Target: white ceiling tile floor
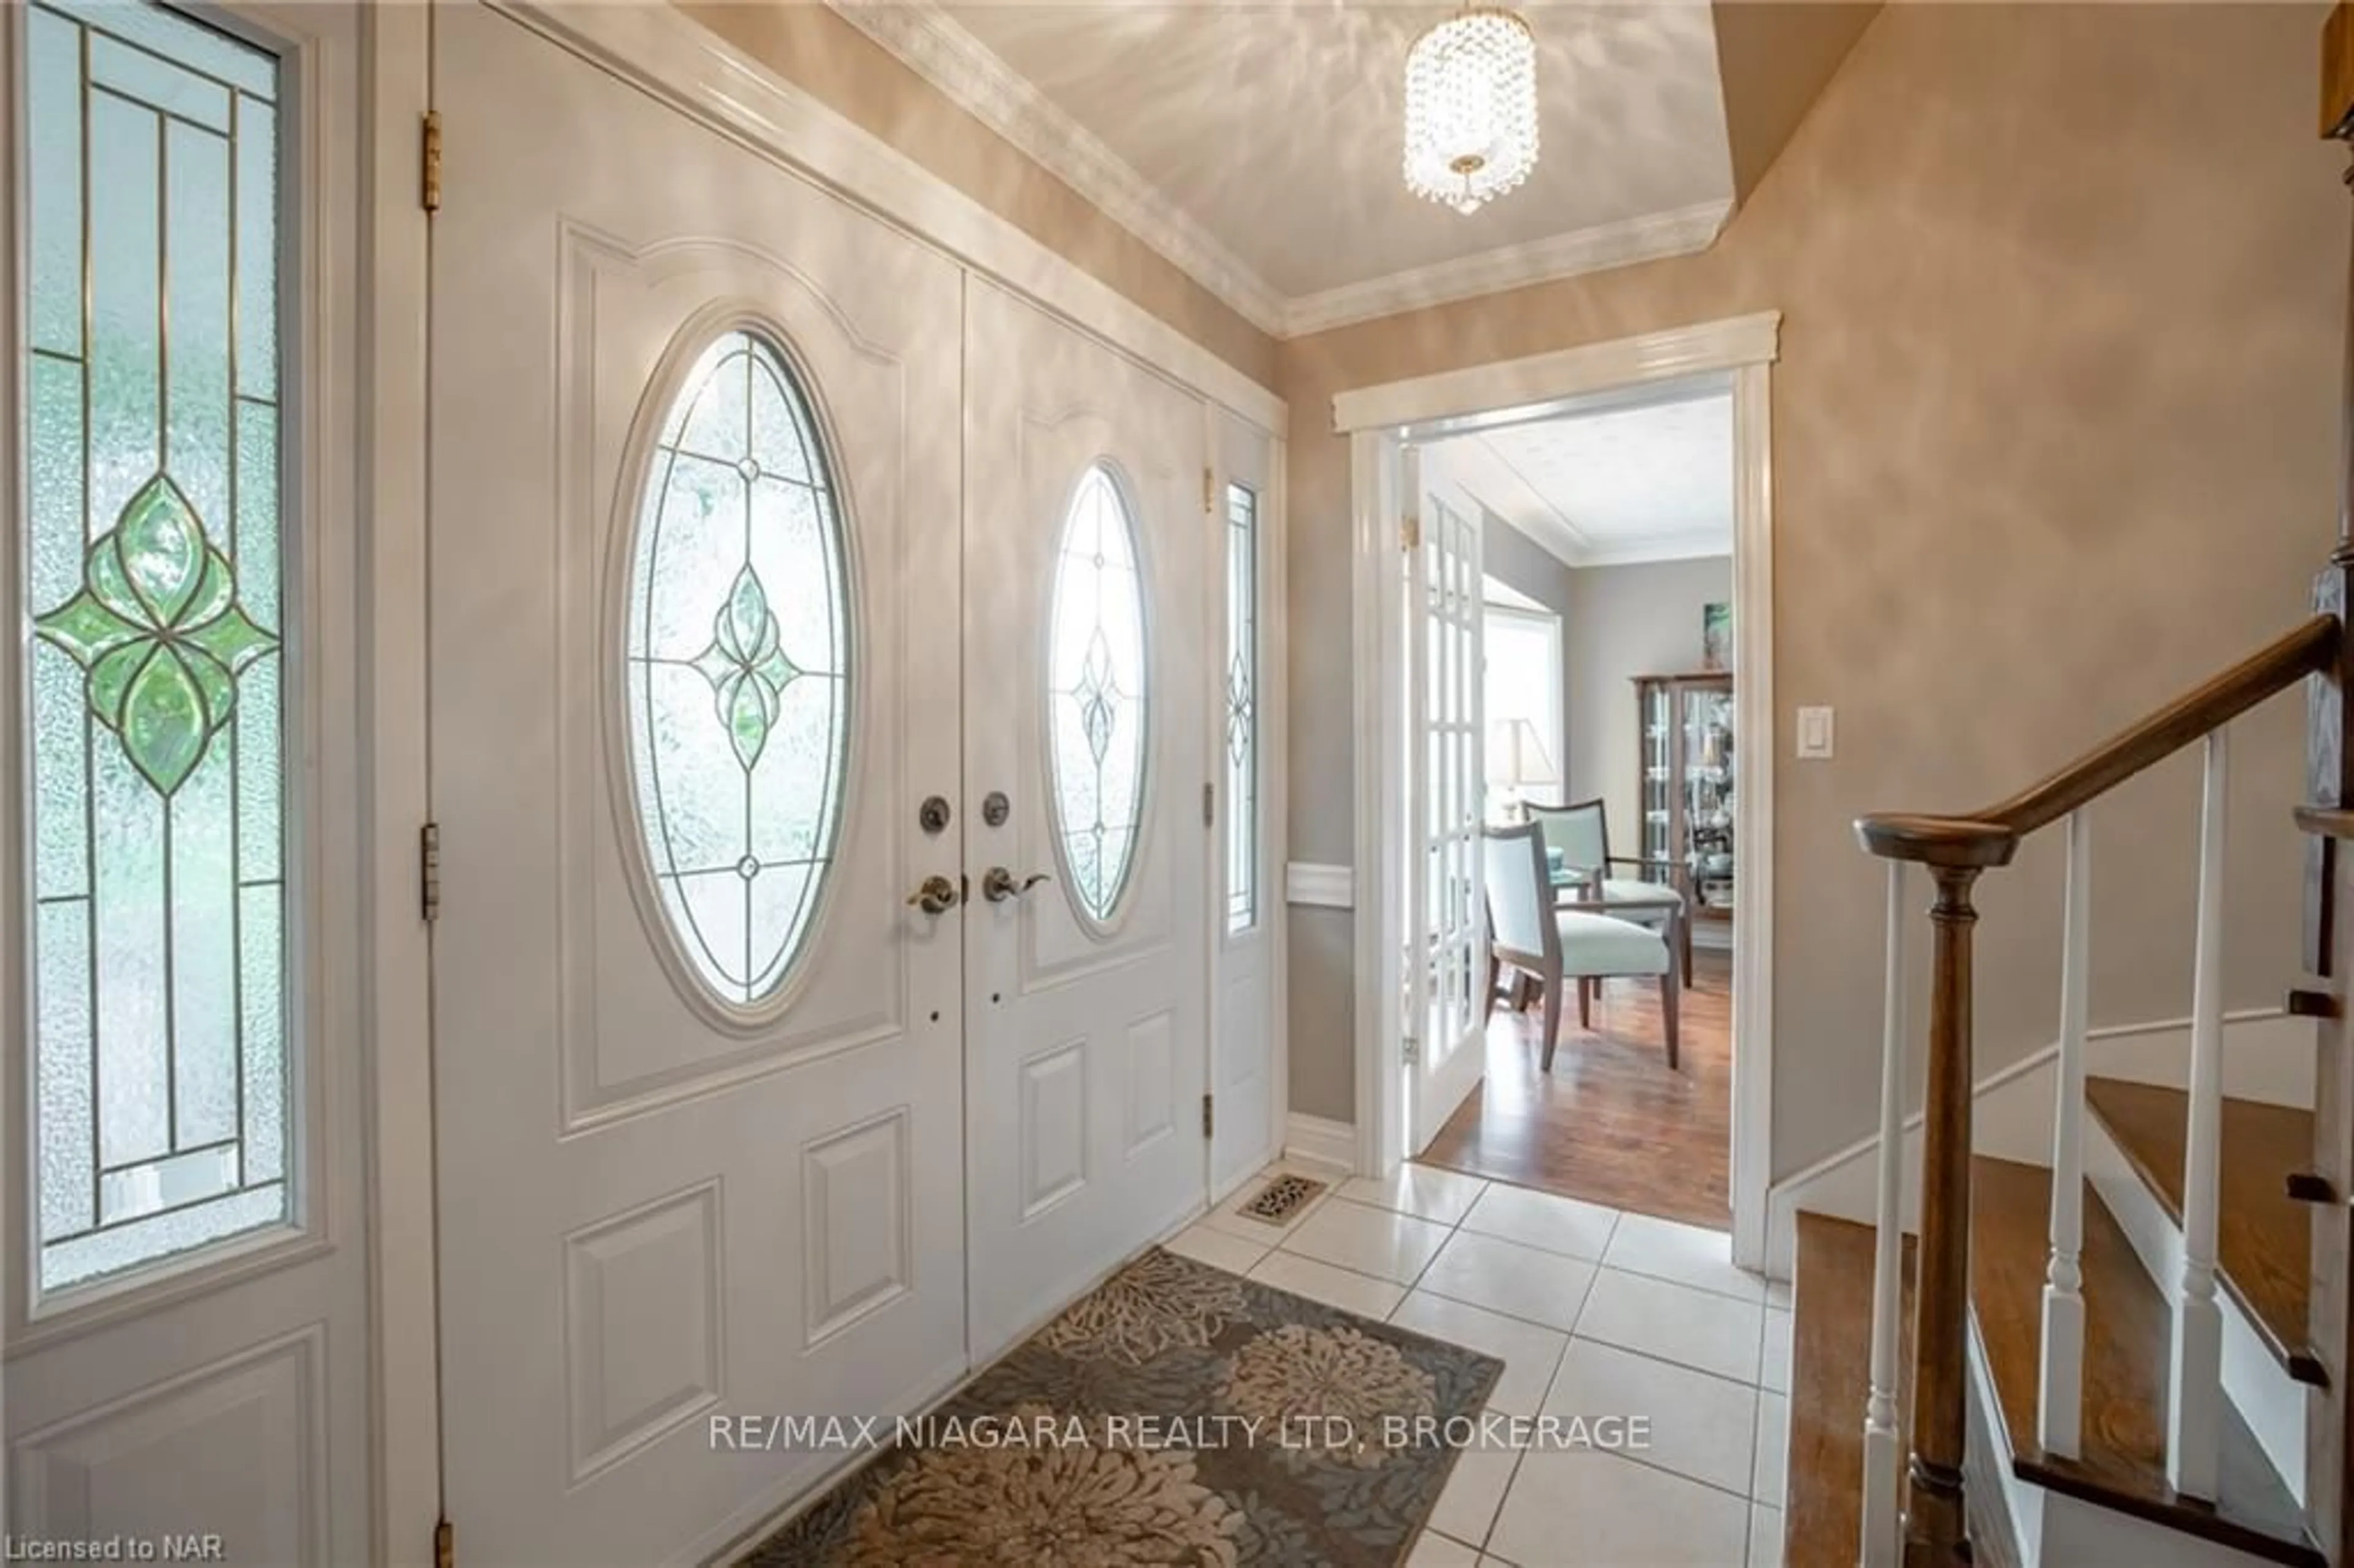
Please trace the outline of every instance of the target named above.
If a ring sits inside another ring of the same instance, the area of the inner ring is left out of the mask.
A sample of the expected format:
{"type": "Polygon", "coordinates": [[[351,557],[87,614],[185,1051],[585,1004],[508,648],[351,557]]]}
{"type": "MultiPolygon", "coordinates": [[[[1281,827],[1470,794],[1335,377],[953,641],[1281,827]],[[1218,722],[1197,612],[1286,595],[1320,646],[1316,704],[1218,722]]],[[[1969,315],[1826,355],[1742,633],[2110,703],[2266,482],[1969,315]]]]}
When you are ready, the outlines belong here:
{"type": "Polygon", "coordinates": [[[1382,1182],[1349,1181],[1285,1231],[1210,1215],[1168,1245],[1183,1253],[1272,1286],[1499,1357],[1505,1369],[1488,1403],[1494,1439],[1466,1446],[1407,1561],[1408,1568],[1779,1568],[1787,1435],[1789,1312],[1767,1308],[1769,1284],[1731,1264],[1729,1237],[1718,1233],[1492,1184],[1426,1171],[1382,1182]],[[1507,1417],[1520,1422],[1520,1441],[1503,1435],[1507,1417]]]}
{"type": "Polygon", "coordinates": [[[1490,1185],[1478,1177],[1405,1162],[1386,1181],[1353,1176],[1341,1186],[1336,1195],[1347,1201],[1384,1208],[1447,1225],[1457,1224],[1490,1185]]]}
{"type": "Polygon", "coordinates": [[[1462,1219],[1464,1229],[1584,1259],[1601,1260],[1619,1217],[1617,1211],[1575,1200],[1501,1184],[1490,1184],[1462,1219]]]}
{"type": "Polygon", "coordinates": [[[1581,1336],[1754,1385],[1759,1381],[1763,1308],[1671,1282],[1606,1268],[1597,1278],[1574,1327],[1581,1336]]]}

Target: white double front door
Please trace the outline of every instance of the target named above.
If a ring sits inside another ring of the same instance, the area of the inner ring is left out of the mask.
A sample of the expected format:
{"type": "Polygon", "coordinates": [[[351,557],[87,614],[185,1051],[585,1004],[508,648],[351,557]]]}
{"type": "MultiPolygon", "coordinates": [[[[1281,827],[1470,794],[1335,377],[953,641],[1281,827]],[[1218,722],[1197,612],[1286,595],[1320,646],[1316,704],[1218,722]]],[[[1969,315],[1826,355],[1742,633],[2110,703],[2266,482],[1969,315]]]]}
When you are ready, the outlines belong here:
{"type": "Polygon", "coordinates": [[[656,1563],[715,1552],[854,1454],[735,1450],[739,1417],[886,1415],[920,1405],[1204,1199],[1211,868],[1205,415],[1201,400],[968,274],[951,260],[718,136],[500,12],[451,5],[437,15],[435,99],[453,162],[433,231],[430,746],[441,873],[434,959],[443,1473],[464,1560],[505,1563],[656,1563]]]}

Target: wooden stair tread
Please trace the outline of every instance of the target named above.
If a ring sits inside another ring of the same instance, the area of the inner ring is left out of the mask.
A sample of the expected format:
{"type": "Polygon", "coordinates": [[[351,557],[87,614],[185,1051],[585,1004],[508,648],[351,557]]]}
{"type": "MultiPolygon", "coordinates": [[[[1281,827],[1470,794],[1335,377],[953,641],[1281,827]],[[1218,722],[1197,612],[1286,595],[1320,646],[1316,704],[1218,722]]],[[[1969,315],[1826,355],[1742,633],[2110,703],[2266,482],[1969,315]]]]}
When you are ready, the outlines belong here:
{"type": "MultiPolygon", "coordinates": [[[[1864,1411],[1868,1402],[1875,1236],[1872,1228],[1816,1213],[1797,1215],[1793,1295],[1794,1316],[1786,1495],[1784,1561],[1793,1564],[1853,1563],[1861,1542],[1864,1411]]],[[[1909,1384],[1912,1363],[1913,1237],[1904,1241],[1904,1286],[1901,1360],[1909,1384]]]]}
{"type": "MultiPolygon", "coordinates": [[[[2285,1368],[2308,1347],[2310,1278],[2310,1218],[2307,1206],[2286,1197],[2285,1181],[2290,1173],[2310,1167],[2313,1147],[2313,1116],[2309,1111],[2228,1097],[2222,1101],[2219,1262],[2222,1281],[2253,1322],[2274,1357],[2285,1368]]],[[[2180,1226],[2189,1096],[2178,1089],[2093,1076],[2086,1083],[2086,1100],[2176,1224],[2180,1226]]]]}
{"type": "Polygon", "coordinates": [[[2042,1292],[2048,1255],[2051,1173],[2047,1169],[1980,1157],[1973,1160],[1971,1274],[1974,1314],[2020,1476],[2048,1489],[2126,1511],[2275,1563],[2321,1565],[2294,1499],[2227,1402],[2221,1446],[2220,1499],[2213,1504],[2178,1496],[2166,1482],[2165,1457],[2170,1323],[2168,1307],[2114,1218],[2086,1186],[2082,1266],[2086,1310],[2082,1456],[2074,1460],[2042,1455],[2037,1437],[2042,1292]]]}

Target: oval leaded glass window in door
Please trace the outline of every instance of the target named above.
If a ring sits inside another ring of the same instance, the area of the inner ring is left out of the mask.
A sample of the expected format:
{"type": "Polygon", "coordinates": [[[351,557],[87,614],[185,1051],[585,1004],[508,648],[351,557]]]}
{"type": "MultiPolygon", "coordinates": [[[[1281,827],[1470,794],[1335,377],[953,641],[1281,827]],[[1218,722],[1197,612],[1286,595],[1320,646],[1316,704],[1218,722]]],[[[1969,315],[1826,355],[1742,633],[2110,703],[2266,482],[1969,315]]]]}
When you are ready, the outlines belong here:
{"type": "Polygon", "coordinates": [[[751,1008],[777,992],[807,944],[840,828],[849,731],[850,610],[836,486],[810,406],[782,355],[760,336],[740,330],[725,333],[703,353],[665,414],[641,500],[627,610],[626,702],[639,824],[668,930],[701,983],[727,1008],[751,1008]]]}
{"type": "Polygon", "coordinates": [[[1055,833],[1075,898],[1089,916],[1101,923],[1114,912],[1129,874],[1141,822],[1148,703],[1143,597],[1133,519],[1119,486],[1105,466],[1089,468],[1072,499],[1060,542],[1052,591],[1047,707],[1055,833]]]}
{"type": "Polygon", "coordinates": [[[39,1287],[50,1292],[289,1218],[289,1029],[280,445],[278,62],[274,57],[160,5],[35,5],[25,8],[27,454],[26,527],[34,1074],[39,1287]]]}

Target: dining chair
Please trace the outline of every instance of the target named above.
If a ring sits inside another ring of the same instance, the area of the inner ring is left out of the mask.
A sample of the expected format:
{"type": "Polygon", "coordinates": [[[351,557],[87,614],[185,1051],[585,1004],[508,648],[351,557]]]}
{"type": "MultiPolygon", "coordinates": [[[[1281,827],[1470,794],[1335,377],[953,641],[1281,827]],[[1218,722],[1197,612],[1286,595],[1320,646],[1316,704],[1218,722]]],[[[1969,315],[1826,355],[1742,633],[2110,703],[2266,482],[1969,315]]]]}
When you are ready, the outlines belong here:
{"type": "Polygon", "coordinates": [[[1606,977],[1659,976],[1667,1063],[1672,1071],[1679,1065],[1680,992],[1669,944],[1659,930],[1602,911],[1601,906],[1561,907],[1556,905],[1541,829],[1534,823],[1485,829],[1483,842],[1491,950],[1486,1012],[1492,1015],[1498,974],[1504,963],[1535,977],[1543,987],[1541,1070],[1550,1071],[1557,1045],[1564,985],[1571,980],[1577,981],[1581,1026],[1590,1026],[1591,987],[1606,977]]]}
{"type": "Polygon", "coordinates": [[[1605,800],[1598,799],[1563,805],[1523,802],[1524,817],[1543,830],[1546,847],[1562,863],[1553,885],[1579,893],[1575,902],[1596,904],[1624,918],[1658,928],[1675,941],[1684,985],[1692,984],[1693,964],[1689,904],[1676,882],[1677,869],[1670,862],[1611,854],[1605,800]],[[1612,866],[1635,868],[1639,874],[1627,878],[1609,875],[1612,866]]]}

